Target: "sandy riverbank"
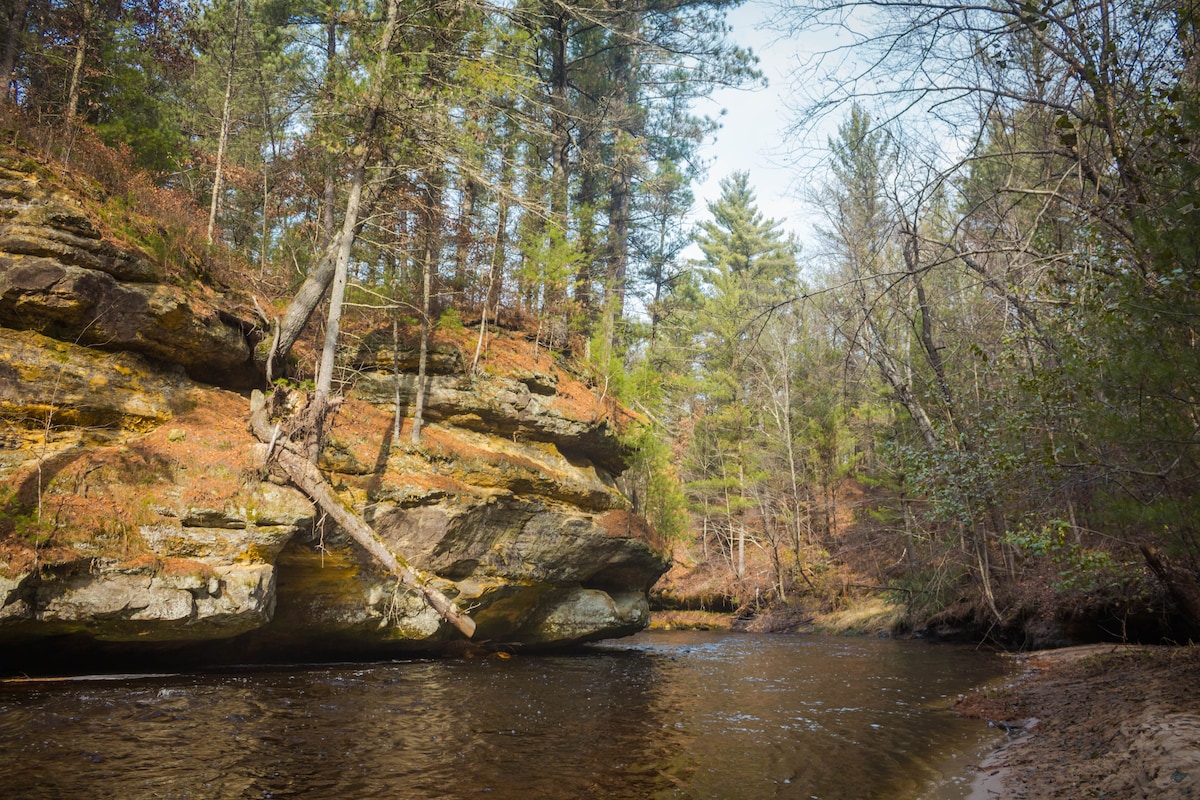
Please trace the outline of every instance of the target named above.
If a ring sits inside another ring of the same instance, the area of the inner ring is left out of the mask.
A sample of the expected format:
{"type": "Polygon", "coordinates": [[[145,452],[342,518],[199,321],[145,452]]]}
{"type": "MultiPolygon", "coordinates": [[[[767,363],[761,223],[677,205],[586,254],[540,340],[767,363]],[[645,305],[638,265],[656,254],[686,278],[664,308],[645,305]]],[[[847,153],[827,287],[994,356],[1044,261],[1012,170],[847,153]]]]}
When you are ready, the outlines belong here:
{"type": "Polygon", "coordinates": [[[960,713],[989,720],[1009,730],[1012,738],[1006,745],[982,763],[972,800],[1003,797],[1007,800],[1039,800],[1043,798],[1153,798],[1157,800],[1200,799],[1200,648],[1093,645],[1019,655],[1020,675],[1011,685],[969,696],[958,704],[960,713]]]}

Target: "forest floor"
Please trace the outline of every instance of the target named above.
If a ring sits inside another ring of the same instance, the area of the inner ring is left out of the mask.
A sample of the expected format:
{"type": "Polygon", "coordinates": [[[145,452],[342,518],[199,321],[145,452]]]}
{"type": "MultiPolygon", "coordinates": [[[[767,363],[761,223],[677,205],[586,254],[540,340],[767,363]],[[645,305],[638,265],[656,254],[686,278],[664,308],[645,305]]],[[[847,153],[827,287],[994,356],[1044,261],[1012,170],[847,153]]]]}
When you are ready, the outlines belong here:
{"type": "Polygon", "coordinates": [[[1182,647],[1123,646],[1110,644],[1075,647],[1019,655],[1020,677],[1007,686],[985,690],[962,699],[957,708],[964,715],[985,719],[1010,731],[1011,740],[981,764],[972,800],[1001,797],[1016,800],[1039,800],[1043,798],[1200,798],[1200,646],[1182,647]]]}

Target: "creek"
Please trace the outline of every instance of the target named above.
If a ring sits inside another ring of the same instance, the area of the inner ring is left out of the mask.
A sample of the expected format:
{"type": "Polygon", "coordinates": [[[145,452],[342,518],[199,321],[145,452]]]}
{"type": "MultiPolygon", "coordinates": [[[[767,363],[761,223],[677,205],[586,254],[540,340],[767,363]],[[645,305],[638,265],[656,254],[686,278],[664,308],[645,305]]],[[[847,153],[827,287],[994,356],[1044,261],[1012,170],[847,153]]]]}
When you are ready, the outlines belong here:
{"type": "Polygon", "coordinates": [[[0,683],[0,796],[9,800],[51,798],[202,798],[311,798],[412,800],[606,798],[717,798],[729,800],[768,798],[962,798],[969,793],[968,769],[996,735],[979,722],[956,717],[950,705],[959,694],[1005,673],[1001,658],[975,649],[907,641],[723,633],[654,631],[564,654],[224,669],[192,673],[107,676],[0,683]]]}

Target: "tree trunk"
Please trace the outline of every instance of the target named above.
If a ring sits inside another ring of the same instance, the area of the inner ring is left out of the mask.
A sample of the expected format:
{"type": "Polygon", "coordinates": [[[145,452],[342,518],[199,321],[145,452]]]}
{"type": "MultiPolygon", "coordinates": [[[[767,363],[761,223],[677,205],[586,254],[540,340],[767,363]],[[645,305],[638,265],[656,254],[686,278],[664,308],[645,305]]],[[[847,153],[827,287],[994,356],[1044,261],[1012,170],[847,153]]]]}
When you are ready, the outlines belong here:
{"type": "Polygon", "coordinates": [[[90,4],[85,2],[82,15],[80,32],[77,40],[74,60],[67,95],[67,99],[65,111],[65,126],[68,136],[73,132],[77,115],[82,82],[83,72],[89,45],[90,24],[92,16],[92,8],[90,4]]]}
{"type": "Polygon", "coordinates": [[[919,240],[914,227],[909,227],[905,230],[906,238],[903,249],[905,264],[914,286],[917,309],[920,315],[920,326],[918,330],[918,338],[927,362],[933,370],[936,385],[947,415],[956,432],[963,433],[958,424],[957,404],[946,371],[941,352],[942,348],[934,338],[933,310],[929,302],[925,291],[919,259],[919,240]]]}
{"type": "MultiPolygon", "coordinates": [[[[327,7],[328,13],[325,30],[326,38],[326,66],[324,93],[327,112],[332,113],[335,103],[335,74],[337,51],[337,33],[338,17],[334,3],[330,2],[327,7]]],[[[331,246],[335,233],[336,178],[332,156],[327,152],[324,173],[323,198],[321,218],[321,226],[323,234],[323,246],[331,246]]]]}
{"type": "Polygon", "coordinates": [[[426,176],[422,229],[422,288],[418,374],[415,389],[414,420],[411,435],[413,445],[418,444],[423,422],[428,350],[432,324],[431,315],[431,302],[433,291],[433,278],[439,269],[441,245],[441,208],[444,186],[444,176],[439,166],[429,170],[426,176]]]}
{"type": "MultiPolygon", "coordinates": [[[[739,511],[738,530],[737,576],[740,580],[745,577],[745,547],[746,539],[745,510],[739,511]]],[[[744,493],[746,482],[745,481],[744,460],[739,452],[739,496],[741,501],[739,505],[743,510],[746,505],[744,493]]]]}
{"type": "Polygon", "coordinates": [[[355,170],[350,189],[342,229],[338,236],[331,283],[330,302],[320,363],[317,371],[315,396],[319,406],[327,402],[332,390],[332,382],[345,290],[348,280],[348,269],[360,212],[366,166],[360,161],[355,170]]]}
{"type": "Polygon", "coordinates": [[[475,205],[479,189],[478,183],[472,179],[467,179],[466,185],[463,189],[456,229],[456,244],[454,270],[454,287],[456,291],[462,293],[465,300],[465,291],[468,283],[467,274],[471,243],[472,223],[475,205]]]}
{"type": "Polygon", "coordinates": [[[432,278],[432,255],[427,243],[422,271],[422,296],[418,372],[415,388],[414,417],[411,433],[411,440],[414,445],[419,444],[423,422],[426,388],[428,348],[430,335],[430,301],[432,278]]]}
{"type": "Polygon", "coordinates": [[[746,535],[744,522],[738,522],[737,555],[736,576],[740,579],[745,576],[745,543],[746,535]]]}
{"type": "Polygon", "coordinates": [[[864,307],[862,310],[865,316],[864,320],[875,341],[869,352],[869,356],[877,365],[882,376],[892,390],[896,398],[906,409],[916,425],[926,445],[931,453],[936,452],[940,444],[940,440],[928,414],[920,400],[914,392],[885,346],[882,338],[875,326],[871,311],[864,307]]]}
{"type": "Polygon", "coordinates": [[[575,304],[586,317],[590,326],[594,315],[595,298],[593,294],[593,284],[595,277],[596,245],[596,215],[595,208],[598,183],[595,169],[585,167],[580,171],[579,186],[575,194],[576,222],[580,256],[574,278],[574,290],[573,297],[575,304]]]}
{"type": "Polygon", "coordinates": [[[13,7],[5,44],[3,61],[0,65],[0,72],[3,76],[5,83],[5,99],[10,103],[15,103],[17,99],[15,75],[18,50],[26,30],[26,25],[28,14],[28,0],[16,0],[13,7]]]}
{"type": "MultiPolygon", "coordinates": [[[[551,168],[549,226],[550,233],[565,242],[567,237],[569,214],[570,161],[571,143],[570,117],[568,103],[568,19],[565,5],[549,4],[551,19],[551,40],[549,49],[551,54],[551,88],[549,116],[552,161],[551,168]]],[[[560,277],[556,275],[546,279],[544,286],[544,310],[551,320],[551,342],[555,341],[558,327],[556,323],[565,310],[565,288],[560,277]]],[[[554,346],[561,346],[562,342],[556,342],[554,346]]]]}
{"type": "Polygon", "coordinates": [[[458,608],[455,603],[430,584],[427,578],[393,553],[368,525],[339,498],[323,475],[311,460],[292,451],[288,441],[278,441],[267,417],[267,407],[262,393],[256,391],[252,397],[251,422],[252,429],[257,438],[270,446],[274,443],[273,451],[267,453],[268,459],[274,459],[293,483],[300,489],[347,534],[357,542],[381,564],[398,577],[402,584],[419,595],[445,620],[470,639],[476,630],[475,622],[458,608]]]}
{"type": "Polygon", "coordinates": [[[637,33],[637,16],[632,10],[623,8],[614,32],[620,38],[614,52],[613,78],[625,95],[618,102],[615,152],[610,189],[609,224],[602,328],[609,348],[617,345],[617,324],[623,317],[625,303],[634,173],[639,163],[641,126],[636,71],[639,40],[637,33]]]}
{"type": "Polygon", "coordinates": [[[568,23],[565,8],[556,5],[552,6],[550,53],[551,57],[550,79],[551,83],[550,110],[552,165],[550,196],[550,215],[554,223],[563,231],[567,229],[569,184],[570,126],[568,107],[568,23]]]}
{"type": "Polygon", "coordinates": [[[238,41],[241,23],[242,2],[238,2],[235,7],[235,14],[229,52],[229,60],[223,101],[222,116],[218,142],[214,179],[211,196],[207,232],[207,242],[210,246],[213,242],[217,216],[219,211],[223,179],[224,158],[226,153],[232,116],[232,102],[238,41]]]}
{"type": "MultiPolygon", "coordinates": [[[[394,253],[389,258],[389,282],[391,290],[392,354],[393,398],[394,407],[392,441],[399,443],[404,412],[402,397],[400,358],[401,340],[400,328],[401,294],[400,289],[402,274],[400,257],[394,253]]],[[[400,214],[397,223],[397,233],[402,240],[406,235],[405,216],[400,214]]]]}
{"type": "MultiPolygon", "coordinates": [[[[267,359],[266,374],[268,385],[273,379],[333,281],[338,254],[341,248],[340,238],[335,237],[291,300],[275,335],[267,359]]],[[[369,214],[395,171],[393,165],[386,165],[383,175],[363,186],[357,214],[360,219],[369,214]]],[[[351,236],[357,236],[356,227],[351,236]]]]}
{"type": "MultiPolygon", "coordinates": [[[[491,263],[481,314],[479,335],[476,346],[469,375],[475,376],[485,340],[489,310],[498,303],[499,286],[504,258],[507,220],[507,196],[501,192],[498,202],[497,216],[498,218],[491,263]]],[[[494,313],[498,316],[498,309],[494,313]]]]}
{"type": "Polygon", "coordinates": [[[618,167],[620,171],[610,188],[609,234],[605,281],[602,328],[608,345],[615,348],[617,341],[617,322],[623,318],[626,292],[632,187],[632,165],[627,164],[618,167]]]}
{"type": "Polygon", "coordinates": [[[307,435],[309,458],[315,463],[323,445],[326,416],[331,407],[332,386],[338,342],[340,337],[340,324],[351,254],[358,229],[367,169],[372,149],[371,145],[382,114],[383,94],[387,76],[391,42],[398,26],[400,0],[389,0],[386,23],[381,38],[379,55],[370,83],[370,92],[358,147],[360,151],[355,164],[342,227],[338,235],[330,291],[330,302],[323,345],[312,398],[308,408],[307,435]]]}
{"type": "Polygon", "coordinates": [[[1200,591],[1195,576],[1188,574],[1169,561],[1160,556],[1157,551],[1146,545],[1141,545],[1140,550],[1147,565],[1166,590],[1180,611],[1195,629],[1200,630],[1200,591]]]}
{"type": "Polygon", "coordinates": [[[269,144],[269,158],[264,158],[262,165],[262,184],[263,188],[262,211],[261,242],[259,247],[260,267],[260,281],[265,274],[268,262],[270,234],[272,228],[270,214],[271,172],[272,166],[279,162],[279,145],[269,91],[263,69],[261,65],[254,71],[262,105],[261,109],[269,144]]]}

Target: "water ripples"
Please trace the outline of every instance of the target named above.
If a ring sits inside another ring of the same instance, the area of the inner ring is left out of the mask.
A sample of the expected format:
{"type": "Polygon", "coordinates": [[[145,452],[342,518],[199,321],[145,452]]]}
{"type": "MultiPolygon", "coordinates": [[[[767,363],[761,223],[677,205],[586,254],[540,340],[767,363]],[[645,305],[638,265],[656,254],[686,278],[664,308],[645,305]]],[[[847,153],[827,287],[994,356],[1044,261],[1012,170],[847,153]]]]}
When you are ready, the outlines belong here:
{"type": "Polygon", "coordinates": [[[1000,671],[998,663],[977,653],[906,643],[684,633],[650,633],[579,654],[240,670],[195,674],[128,676],[120,679],[0,684],[0,796],[13,800],[53,798],[265,798],[430,800],[484,797],[523,800],[542,798],[894,798],[912,796],[937,775],[939,761],[981,739],[979,725],[953,717],[947,699],[1000,671]]]}

